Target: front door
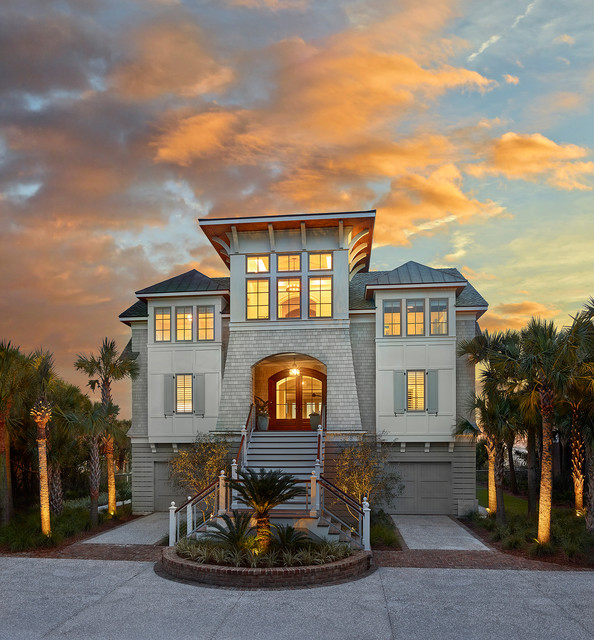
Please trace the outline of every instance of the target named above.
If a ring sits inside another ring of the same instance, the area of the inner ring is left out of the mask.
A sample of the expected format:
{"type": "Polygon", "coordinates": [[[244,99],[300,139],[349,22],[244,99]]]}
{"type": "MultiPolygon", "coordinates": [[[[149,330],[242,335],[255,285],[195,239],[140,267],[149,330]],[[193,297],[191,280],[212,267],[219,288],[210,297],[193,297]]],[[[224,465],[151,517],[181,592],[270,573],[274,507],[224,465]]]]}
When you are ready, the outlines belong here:
{"type": "Polygon", "coordinates": [[[301,369],[299,375],[291,375],[290,370],[286,369],[270,377],[268,387],[268,396],[271,407],[269,428],[274,430],[304,430],[310,428],[309,415],[314,412],[321,413],[322,405],[325,401],[326,389],[326,375],[313,369],[301,369]]]}

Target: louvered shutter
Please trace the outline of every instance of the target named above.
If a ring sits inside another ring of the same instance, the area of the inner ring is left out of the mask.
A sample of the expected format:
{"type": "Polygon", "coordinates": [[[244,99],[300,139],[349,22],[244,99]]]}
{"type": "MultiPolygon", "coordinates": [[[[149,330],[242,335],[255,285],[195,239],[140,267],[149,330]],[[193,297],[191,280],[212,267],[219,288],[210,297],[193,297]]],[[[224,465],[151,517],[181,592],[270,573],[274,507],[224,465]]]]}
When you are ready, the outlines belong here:
{"type": "Polygon", "coordinates": [[[172,416],[174,412],[174,400],[175,378],[174,374],[165,374],[164,377],[164,416],[172,416]]]}
{"type": "Polygon", "coordinates": [[[405,412],[406,404],[406,398],[405,387],[406,375],[405,371],[393,371],[394,397],[394,414],[402,414],[405,412]]]}
{"type": "Polygon", "coordinates": [[[193,392],[194,414],[204,417],[205,411],[205,374],[202,373],[193,375],[193,392]]]}
{"type": "Polygon", "coordinates": [[[427,411],[431,414],[438,414],[438,370],[429,370],[427,373],[427,411]]]}

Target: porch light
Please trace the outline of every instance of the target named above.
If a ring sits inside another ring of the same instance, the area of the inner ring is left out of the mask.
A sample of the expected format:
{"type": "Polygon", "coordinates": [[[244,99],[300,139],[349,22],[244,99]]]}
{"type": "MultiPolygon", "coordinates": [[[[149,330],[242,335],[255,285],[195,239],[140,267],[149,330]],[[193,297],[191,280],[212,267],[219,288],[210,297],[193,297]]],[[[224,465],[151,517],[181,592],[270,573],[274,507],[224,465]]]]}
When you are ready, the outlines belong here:
{"type": "Polygon", "coordinates": [[[300,373],[300,371],[296,364],[295,357],[292,366],[292,367],[290,370],[290,375],[294,376],[298,376],[300,373]]]}

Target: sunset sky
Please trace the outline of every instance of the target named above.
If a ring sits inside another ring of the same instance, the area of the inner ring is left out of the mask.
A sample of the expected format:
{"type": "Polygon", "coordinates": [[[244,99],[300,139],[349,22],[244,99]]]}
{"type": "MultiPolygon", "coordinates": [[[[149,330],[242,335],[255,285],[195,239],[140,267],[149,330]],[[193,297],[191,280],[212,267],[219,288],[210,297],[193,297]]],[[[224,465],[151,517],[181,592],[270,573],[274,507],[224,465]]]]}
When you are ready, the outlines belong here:
{"type": "MultiPolygon", "coordinates": [[[[83,386],[86,380],[71,367],[78,353],[96,351],[104,336],[115,337],[123,348],[130,332],[116,316],[135,301],[134,291],[194,267],[208,275],[226,275],[223,265],[198,228],[196,217],[377,209],[373,269],[391,269],[411,259],[435,267],[458,266],[491,304],[480,324],[490,329],[521,327],[533,314],[564,324],[594,291],[593,213],[594,159],[594,13],[591,0],[400,1],[314,0],[3,0],[0,24],[0,335],[27,351],[41,346],[54,352],[61,376],[83,386]]],[[[124,417],[129,417],[129,385],[122,383],[115,390],[124,417]]]]}

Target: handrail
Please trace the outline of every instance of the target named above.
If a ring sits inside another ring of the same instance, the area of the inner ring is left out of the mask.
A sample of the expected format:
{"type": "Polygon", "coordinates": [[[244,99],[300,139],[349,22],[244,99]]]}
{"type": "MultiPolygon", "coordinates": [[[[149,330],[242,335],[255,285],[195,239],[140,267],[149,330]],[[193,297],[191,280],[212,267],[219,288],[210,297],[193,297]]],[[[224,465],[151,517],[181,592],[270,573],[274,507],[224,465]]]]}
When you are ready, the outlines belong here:
{"type": "Polygon", "coordinates": [[[319,481],[320,483],[344,501],[348,503],[360,513],[363,514],[363,509],[362,505],[353,498],[340,489],[330,481],[321,474],[319,481]]]}
{"type": "Polygon", "coordinates": [[[193,503],[193,502],[202,500],[205,496],[204,494],[209,493],[212,488],[220,482],[218,478],[214,481],[204,489],[198,493],[194,496],[185,501],[183,504],[176,508],[175,513],[179,512],[182,508],[186,507],[189,503],[193,503]]]}
{"type": "MultiPolygon", "coordinates": [[[[247,439],[249,443],[249,438],[253,429],[252,413],[256,407],[252,402],[245,425],[246,434],[242,434],[236,458],[237,462],[241,460],[240,456],[244,442],[247,439]]],[[[244,445],[247,446],[247,444],[244,445]]]]}

